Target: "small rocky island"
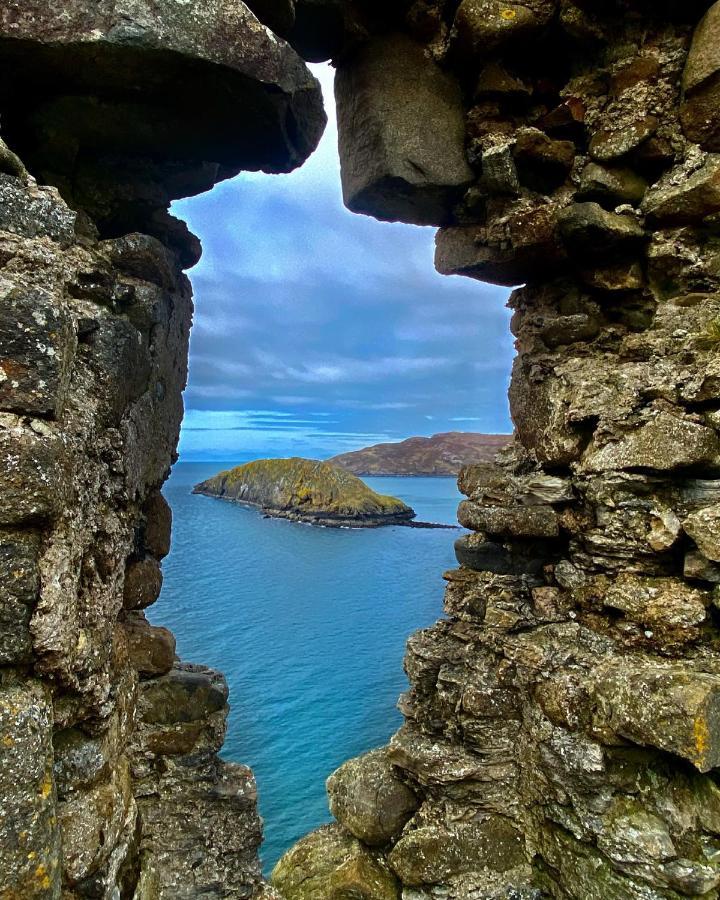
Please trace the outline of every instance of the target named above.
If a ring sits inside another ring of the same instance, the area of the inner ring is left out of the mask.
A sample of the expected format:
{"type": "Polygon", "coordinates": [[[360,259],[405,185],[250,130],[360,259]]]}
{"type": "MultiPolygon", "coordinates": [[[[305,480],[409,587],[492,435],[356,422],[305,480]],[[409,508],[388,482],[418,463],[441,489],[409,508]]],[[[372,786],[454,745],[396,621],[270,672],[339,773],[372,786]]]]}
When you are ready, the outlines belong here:
{"type": "Polygon", "coordinates": [[[287,459],[261,459],[224,471],[194,487],[193,492],[259,507],[268,515],[318,525],[337,527],[373,527],[411,524],[416,514],[413,509],[397,498],[376,493],[357,477],[322,461],[295,457],[287,459]]]}

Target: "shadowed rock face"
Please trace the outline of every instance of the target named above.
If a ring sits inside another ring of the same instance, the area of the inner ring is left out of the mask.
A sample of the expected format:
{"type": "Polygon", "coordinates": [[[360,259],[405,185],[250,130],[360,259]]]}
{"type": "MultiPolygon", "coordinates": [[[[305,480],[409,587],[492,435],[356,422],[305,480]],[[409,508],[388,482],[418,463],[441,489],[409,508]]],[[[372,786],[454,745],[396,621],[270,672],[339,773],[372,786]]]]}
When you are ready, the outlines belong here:
{"type": "Polygon", "coordinates": [[[242,169],[287,172],[299,165],[316,146],[326,122],[319,86],[295,51],[261,24],[242,1],[191,4],[168,0],[158,3],[134,2],[97,3],[84,0],[63,2],[63,16],[46,3],[6,4],[0,11],[0,71],[3,75],[0,97],[5,134],[20,151],[35,175],[59,186],[70,200],[90,212],[104,231],[124,232],[145,225],[155,209],[164,209],[171,200],[202,191],[242,169]]]}

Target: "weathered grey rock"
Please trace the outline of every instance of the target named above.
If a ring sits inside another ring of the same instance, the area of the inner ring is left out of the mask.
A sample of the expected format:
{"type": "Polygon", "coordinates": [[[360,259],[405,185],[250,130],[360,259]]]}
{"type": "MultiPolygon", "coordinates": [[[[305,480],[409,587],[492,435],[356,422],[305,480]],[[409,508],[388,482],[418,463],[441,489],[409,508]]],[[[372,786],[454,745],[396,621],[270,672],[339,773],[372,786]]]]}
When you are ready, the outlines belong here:
{"type": "Polygon", "coordinates": [[[407,830],[389,854],[389,862],[404,884],[415,885],[442,883],[453,876],[468,872],[490,870],[500,874],[526,862],[523,840],[505,817],[491,816],[478,823],[455,823],[444,826],[424,826],[407,830]]]}
{"type": "Polygon", "coordinates": [[[0,531],[0,583],[2,587],[2,600],[0,604],[0,664],[9,665],[27,663],[31,657],[32,641],[29,627],[31,615],[38,596],[40,584],[38,562],[40,546],[39,533],[32,531],[12,531],[0,531]]]}
{"type": "Polygon", "coordinates": [[[415,794],[398,776],[396,771],[389,762],[385,749],[379,749],[346,762],[327,779],[327,788],[330,811],[340,823],[358,839],[369,845],[383,845],[398,837],[404,826],[417,809],[418,801],[415,794]]]}
{"type": "Polygon", "coordinates": [[[606,211],[597,203],[574,203],[561,212],[558,218],[560,233],[564,241],[573,252],[592,257],[612,254],[634,248],[645,239],[645,232],[637,220],[630,215],[620,215],[606,211]]]}
{"type": "Polygon", "coordinates": [[[707,597],[700,591],[670,578],[647,579],[627,574],[618,577],[603,598],[603,606],[621,611],[627,619],[637,622],[652,633],[652,638],[675,641],[682,643],[699,638],[698,626],[706,619],[707,597]]]}
{"type": "Polygon", "coordinates": [[[503,3],[498,0],[463,0],[458,9],[454,21],[455,43],[457,52],[467,57],[480,56],[515,41],[519,42],[531,37],[549,23],[556,10],[556,3],[552,0],[526,0],[522,3],[518,2],[503,3]]]}
{"type": "Polygon", "coordinates": [[[124,608],[129,610],[136,609],[143,609],[155,602],[159,596],[162,585],[162,573],[158,561],[153,557],[147,556],[141,559],[132,560],[128,563],[125,573],[123,601],[124,608]]]}
{"type": "Polygon", "coordinates": [[[720,98],[720,80],[717,75],[720,70],[720,53],[718,49],[718,43],[720,39],[720,7],[715,2],[709,8],[696,28],[682,79],[682,85],[685,97],[681,112],[684,131],[689,140],[699,143],[705,150],[720,151],[720,120],[717,113],[717,105],[720,98]]]}
{"type": "Polygon", "coordinates": [[[60,414],[66,395],[71,363],[76,343],[75,331],[66,308],[57,304],[51,294],[35,289],[29,289],[0,276],[0,410],[56,417],[60,414]]]}
{"type": "Polygon", "coordinates": [[[683,530],[693,539],[704,556],[715,562],[720,562],[720,505],[703,508],[693,513],[684,520],[682,524],[683,530]]]}
{"type": "Polygon", "coordinates": [[[39,681],[32,679],[21,681],[13,679],[11,673],[5,672],[0,683],[0,746],[2,750],[2,764],[0,768],[0,795],[2,799],[2,815],[0,819],[0,870],[3,890],[9,898],[56,898],[60,896],[61,861],[60,850],[60,834],[55,813],[55,789],[52,774],[52,711],[49,694],[39,681]]]}
{"type": "Polygon", "coordinates": [[[638,743],[673,753],[689,761],[701,772],[708,772],[720,763],[720,676],[690,670],[679,665],[648,661],[619,667],[598,677],[595,687],[595,694],[599,705],[596,722],[612,729],[620,735],[638,743]]]}
{"type": "Polygon", "coordinates": [[[647,181],[631,169],[622,167],[608,167],[591,162],[582,170],[578,195],[582,199],[608,205],[614,207],[623,203],[638,205],[642,200],[648,188],[647,181]]]}
{"type": "Polygon", "coordinates": [[[60,200],[57,189],[50,187],[25,186],[20,180],[5,173],[0,173],[0,231],[6,231],[28,238],[47,237],[63,246],[70,244],[74,239],[75,213],[66,207],[60,200]]]}
{"type": "Polygon", "coordinates": [[[281,858],[272,872],[271,882],[286,900],[329,900],[333,898],[352,897],[358,900],[400,900],[399,885],[391,872],[355,838],[336,825],[330,825],[317,830],[306,836],[281,858]]]}
{"type": "Polygon", "coordinates": [[[128,616],[122,624],[128,644],[128,661],[141,675],[150,676],[166,675],[172,668],[175,660],[175,638],[167,628],[150,625],[141,613],[128,616]]]}
{"type": "Polygon", "coordinates": [[[496,235],[485,228],[474,226],[460,226],[441,228],[436,237],[435,267],[442,274],[459,274],[493,283],[511,286],[523,283],[531,273],[549,273],[555,270],[565,255],[556,233],[555,209],[542,205],[536,208],[520,208],[503,222],[496,235]]]}
{"type": "Polygon", "coordinates": [[[532,505],[515,507],[489,506],[482,506],[471,501],[463,501],[458,508],[458,520],[463,527],[500,537],[526,537],[551,538],[559,536],[559,527],[557,515],[551,506],[532,505]]]}
{"type": "Polygon", "coordinates": [[[170,552],[170,544],[172,520],[172,511],[167,501],[160,492],[156,491],[150,497],[144,506],[145,520],[144,543],[148,552],[157,559],[163,559],[170,552]]]}
{"type": "Polygon", "coordinates": [[[57,432],[43,420],[25,420],[16,415],[0,413],[0,453],[5,461],[5,465],[0,476],[0,484],[2,500],[0,504],[0,524],[11,525],[42,522],[56,514],[62,502],[63,483],[62,474],[65,463],[64,448],[57,432]]]}
{"type": "Polygon", "coordinates": [[[398,220],[416,224],[443,224],[451,218],[453,207],[474,177],[464,154],[464,129],[459,85],[424,54],[422,48],[407,37],[395,35],[376,39],[361,49],[339,67],[336,78],[340,159],[344,202],[353,211],[392,221],[398,220]]]}
{"type": "Polygon", "coordinates": [[[653,220],[665,223],[693,223],[720,211],[720,157],[712,154],[707,156],[700,167],[678,166],[652,186],[645,196],[641,208],[644,213],[653,220]]]}
{"type": "Polygon", "coordinates": [[[712,463],[720,451],[717,435],[714,431],[672,410],[658,409],[653,411],[644,424],[616,440],[599,447],[591,446],[583,461],[584,468],[591,472],[600,472],[612,469],[651,469],[666,471],[678,468],[712,463]]]}
{"type": "Polygon", "coordinates": [[[122,832],[133,828],[136,811],[132,796],[129,767],[126,760],[122,759],[113,770],[108,780],[65,800],[58,805],[58,816],[61,833],[65,882],[74,885],[86,879],[95,872],[106,862],[119,839],[122,832]]]}
{"type": "MultiPolygon", "coordinates": [[[[294,52],[267,32],[242,2],[224,3],[214,0],[192,9],[168,0],[159,4],[120,2],[107,9],[81,0],[72,0],[59,23],[43,3],[26,3],[20,17],[10,8],[0,11],[0,32],[6,39],[35,42],[22,59],[23,71],[16,71],[20,80],[28,69],[43,67],[46,61],[38,49],[45,42],[56,47],[56,55],[48,64],[50,74],[71,93],[112,91],[120,87],[126,96],[142,85],[145,99],[168,118],[149,129],[148,109],[119,102],[114,123],[103,122],[105,133],[85,117],[81,123],[96,152],[104,143],[107,148],[121,133],[122,143],[116,152],[130,144],[136,154],[145,149],[156,154],[166,147],[176,161],[186,155],[195,160],[212,160],[227,165],[283,171],[296,167],[315,147],[325,122],[317,83],[294,52]],[[204,105],[200,108],[190,103],[196,62],[205,64],[204,105]],[[184,98],[185,128],[171,133],[167,126],[174,124],[178,98],[184,98]],[[217,76],[225,85],[221,110],[213,97],[212,81],[217,76]],[[223,126],[231,115],[244,122],[231,136],[223,126]],[[94,54],[97,63],[90,75],[80,63],[94,54]],[[143,123],[135,132],[127,130],[131,122],[143,123]]],[[[13,44],[5,41],[0,57],[8,65],[19,65],[13,44]]]]}

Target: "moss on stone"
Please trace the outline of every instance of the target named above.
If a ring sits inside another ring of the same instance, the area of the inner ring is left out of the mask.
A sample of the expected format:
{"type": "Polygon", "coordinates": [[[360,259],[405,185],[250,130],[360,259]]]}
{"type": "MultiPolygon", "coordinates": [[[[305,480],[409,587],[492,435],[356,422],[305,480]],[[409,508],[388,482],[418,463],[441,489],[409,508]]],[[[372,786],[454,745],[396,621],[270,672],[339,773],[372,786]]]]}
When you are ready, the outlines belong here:
{"type": "Polygon", "coordinates": [[[397,498],[376,493],[358,478],[350,473],[321,461],[295,457],[287,459],[269,459],[257,460],[220,473],[196,486],[194,491],[259,506],[271,514],[328,524],[336,523],[381,524],[385,521],[408,521],[414,517],[414,511],[397,498]]]}

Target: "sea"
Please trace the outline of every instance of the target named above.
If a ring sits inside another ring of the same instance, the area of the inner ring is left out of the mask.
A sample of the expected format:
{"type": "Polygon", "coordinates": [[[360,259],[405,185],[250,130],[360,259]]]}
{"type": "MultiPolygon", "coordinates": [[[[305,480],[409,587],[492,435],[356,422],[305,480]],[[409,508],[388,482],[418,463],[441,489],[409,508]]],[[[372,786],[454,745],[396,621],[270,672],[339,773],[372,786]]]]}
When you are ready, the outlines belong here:
{"type": "MultiPolygon", "coordinates": [[[[223,758],[251,766],[256,775],[265,836],[261,856],[266,872],[299,837],[330,820],[324,781],[343,761],[386,743],[402,721],[395,702],[408,685],[401,665],[407,636],[442,617],[443,571],[456,565],[452,546],[459,532],[393,526],[374,529],[331,529],[266,518],[258,510],[191,492],[193,485],[238,462],[222,463],[177,462],[163,491],[173,510],[173,546],[163,565],[164,583],[159,601],[147,612],[151,622],[172,628],[182,660],[203,663],[223,671],[229,683],[231,709],[223,758]]],[[[459,495],[453,478],[377,477],[363,479],[376,491],[397,496],[416,509],[418,520],[454,524],[459,495]]]]}

